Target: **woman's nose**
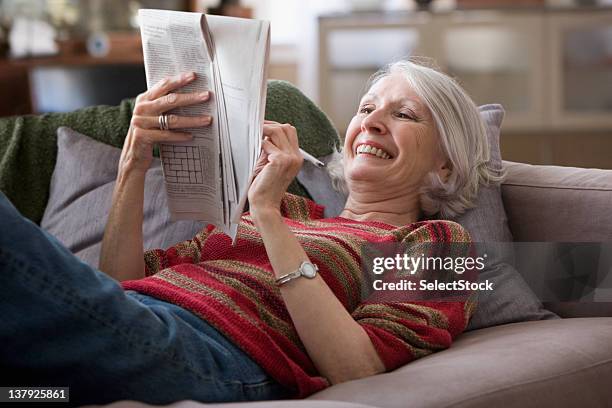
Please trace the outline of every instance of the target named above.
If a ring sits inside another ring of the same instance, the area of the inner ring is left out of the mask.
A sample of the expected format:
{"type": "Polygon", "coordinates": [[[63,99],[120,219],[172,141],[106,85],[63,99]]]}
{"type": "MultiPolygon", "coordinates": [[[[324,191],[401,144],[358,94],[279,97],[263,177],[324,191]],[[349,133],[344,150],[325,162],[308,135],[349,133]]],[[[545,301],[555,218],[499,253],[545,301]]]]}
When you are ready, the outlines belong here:
{"type": "Polygon", "coordinates": [[[382,112],[379,110],[375,110],[369,114],[362,120],[361,125],[361,130],[366,133],[383,134],[386,132],[386,128],[382,119],[382,112]]]}

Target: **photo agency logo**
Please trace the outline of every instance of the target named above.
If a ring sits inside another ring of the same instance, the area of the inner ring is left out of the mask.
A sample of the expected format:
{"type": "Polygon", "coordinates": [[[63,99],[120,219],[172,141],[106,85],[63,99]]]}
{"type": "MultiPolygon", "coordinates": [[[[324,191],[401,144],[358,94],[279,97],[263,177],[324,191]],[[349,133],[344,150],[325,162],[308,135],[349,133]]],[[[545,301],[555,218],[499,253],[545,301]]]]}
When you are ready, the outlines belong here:
{"type": "Polygon", "coordinates": [[[468,296],[476,296],[479,302],[484,301],[490,296],[499,297],[516,290],[527,291],[543,303],[571,302],[582,303],[612,302],[612,242],[582,243],[552,242],[491,242],[487,243],[388,243],[368,244],[362,248],[362,299],[370,298],[379,301],[465,301],[468,296]]]}
{"type": "Polygon", "coordinates": [[[362,269],[364,280],[362,288],[362,295],[370,297],[375,296],[378,301],[416,301],[420,300],[435,301],[463,301],[475,291],[494,291],[493,281],[479,279],[479,275],[486,267],[488,254],[478,253],[475,246],[470,243],[386,243],[366,244],[362,249],[362,269]]]}

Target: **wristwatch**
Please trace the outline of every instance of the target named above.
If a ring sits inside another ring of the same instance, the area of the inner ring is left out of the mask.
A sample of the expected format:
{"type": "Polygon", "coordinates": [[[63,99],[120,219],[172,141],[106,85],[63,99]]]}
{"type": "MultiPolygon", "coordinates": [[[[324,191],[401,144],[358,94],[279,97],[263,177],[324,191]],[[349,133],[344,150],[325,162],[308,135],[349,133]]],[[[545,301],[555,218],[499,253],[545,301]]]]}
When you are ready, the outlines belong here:
{"type": "Polygon", "coordinates": [[[318,266],[308,261],[303,261],[300,265],[298,269],[294,271],[284,275],[280,277],[275,281],[278,286],[281,286],[286,283],[300,277],[305,277],[309,279],[313,279],[316,275],[318,270],[318,266]]]}

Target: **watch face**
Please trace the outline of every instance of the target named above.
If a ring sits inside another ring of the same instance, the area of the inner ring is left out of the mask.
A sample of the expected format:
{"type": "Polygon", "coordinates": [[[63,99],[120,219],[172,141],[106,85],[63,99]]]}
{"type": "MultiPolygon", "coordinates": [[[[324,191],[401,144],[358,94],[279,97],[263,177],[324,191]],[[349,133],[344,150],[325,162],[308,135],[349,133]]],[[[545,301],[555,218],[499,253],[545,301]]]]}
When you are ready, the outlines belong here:
{"type": "Polygon", "coordinates": [[[301,268],[301,272],[302,276],[309,278],[314,278],[316,275],[317,270],[316,270],[315,266],[311,263],[306,262],[302,264],[301,268]]]}

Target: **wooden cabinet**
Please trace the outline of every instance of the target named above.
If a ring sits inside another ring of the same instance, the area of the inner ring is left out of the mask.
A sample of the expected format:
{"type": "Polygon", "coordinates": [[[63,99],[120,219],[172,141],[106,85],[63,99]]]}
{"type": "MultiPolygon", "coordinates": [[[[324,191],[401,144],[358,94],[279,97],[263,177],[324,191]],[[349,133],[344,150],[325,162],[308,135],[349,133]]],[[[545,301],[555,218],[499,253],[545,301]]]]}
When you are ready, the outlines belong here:
{"type": "Polygon", "coordinates": [[[580,129],[612,129],[612,10],[604,12],[586,12],[564,13],[547,15],[547,58],[555,63],[550,66],[549,76],[550,86],[550,124],[559,129],[575,128],[580,129]]]}
{"type": "Polygon", "coordinates": [[[441,16],[439,27],[441,41],[439,45],[439,62],[445,71],[457,78],[478,104],[493,103],[501,103],[506,111],[504,126],[505,130],[526,129],[538,129],[545,126],[547,85],[546,80],[546,61],[542,51],[544,47],[544,27],[541,16],[507,11],[460,11],[441,16]]]}
{"type": "Polygon", "coordinates": [[[68,111],[91,105],[102,104],[118,104],[121,99],[135,96],[146,89],[142,52],[140,48],[122,52],[112,53],[105,57],[93,57],[83,53],[40,58],[31,58],[15,60],[0,59],[0,117],[5,116],[58,111],[68,111]]]}
{"type": "Polygon", "coordinates": [[[434,58],[442,70],[456,77],[478,104],[502,103],[507,111],[504,127],[506,131],[528,132],[547,131],[555,129],[589,131],[612,130],[612,8],[569,9],[522,8],[493,10],[457,10],[443,13],[421,12],[342,14],[319,17],[320,62],[319,67],[319,102],[340,131],[344,130],[353,115],[367,78],[385,63],[411,55],[421,55],[434,58]]]}
{"type": "Polygon", "coordinates": [[[16,67],[5,63],[0,60],[0,117],[27,114],[32,113],[28,71],[20,67],[16,67]]]}

